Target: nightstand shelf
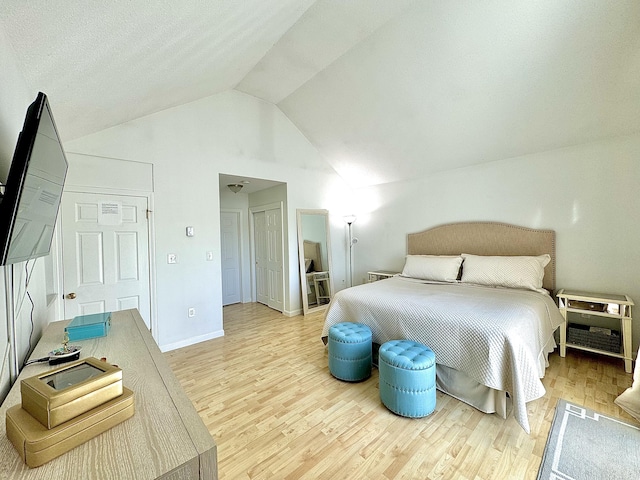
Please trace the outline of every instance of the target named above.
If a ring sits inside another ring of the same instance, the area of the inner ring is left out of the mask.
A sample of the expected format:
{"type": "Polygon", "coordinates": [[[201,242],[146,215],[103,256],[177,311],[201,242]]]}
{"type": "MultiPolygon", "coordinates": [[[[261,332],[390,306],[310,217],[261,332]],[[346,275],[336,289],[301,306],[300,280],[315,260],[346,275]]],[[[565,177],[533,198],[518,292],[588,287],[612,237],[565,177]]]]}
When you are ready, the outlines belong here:
{"type": "Polygon", "coordinates": [[[565,320],[560,328],[560,356],[565,357],[567,347],[623,359],[625,364],[625,372],[632,373],[632,316],[631,307],[635,304],[627,295],[611,294],[602,294],[567,290],[561,289],[557,294],[560,312],[565,320]],[[580,314],[581,318],[580,324],[588,325],[593,322],[589,320],[592,316],[607,319],[613,319],[619,322],[622,351],[617,352],[567,341],[568,313],[580,314]]]}
{"type": "Polygon", "coordinates": [[[329,272],[314,272],[313,275],[314,290],[315,290],[317,302],[320,305],[324,305],[329,303],[331,299],[330,292],[329,272]]]}
{"type": "Polygon", "coordinates": [[[375,271],[371,271],[367,272],[368,278],[367,282],[370,283],[388,278],[392,277],[400,273],[395,271],[381,270],[377,270],[375,271]]]}

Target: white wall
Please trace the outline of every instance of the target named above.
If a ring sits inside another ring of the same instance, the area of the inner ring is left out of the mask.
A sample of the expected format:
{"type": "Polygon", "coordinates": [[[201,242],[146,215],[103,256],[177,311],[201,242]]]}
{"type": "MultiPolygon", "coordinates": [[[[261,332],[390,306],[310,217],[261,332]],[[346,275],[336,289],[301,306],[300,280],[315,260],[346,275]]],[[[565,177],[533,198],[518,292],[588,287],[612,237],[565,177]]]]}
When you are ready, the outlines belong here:
{"type": "MultiPolygon", "coordinates": [[[[36,98],[37,90],[29,88],[17,66],[14,53],[8,43],[4,30],[0,27],[0,70],[2,74],[0,85],[0,182],[6,182],[18,135],[22,127],[26,111],[30,103],[36,98]]],[[[39,339],[43,328],[47,323],[46,290],[44,283],[43,259],[38,259],[28,288],[35,304],[33,318],[34,319],[32,345],[39,339]]],[[[4,283],[4,268],[0,267],[0,333],[0,400],[4,399],[9,386],[9,379],[7,331],[6,303],[4,283]]],[[[14,294],[16,303],[24,306],[17,314],[16,334],[19,363],[23,361],[29,349],[29,337],[31,333],[31,305],[28,299],[22,303],[25,298],[24,287],[14,294]]],[[[15,265],[14,281],[16,285],[24,285],[24,263],[15,265]]],[[[34,261],[30,261],[29,270],[34,266],[34,261]]]]}
{"type": "Polygon", "coordinates": [[[2,73],[2,81],[0,83],[0,180],[4,183],[7,177],[17,139],[22,126],[27,108],[31,102],[35,99],[37,92],[33,92],[27,86],[22,74],[18,69],[14,54],[5,36],[4,30],[0,26],[0,65],[2,73]]]}
{"type": "MultiPolygon", "coordinates": [[[[361,240],[354,248],[355,262],[354,278],[361,282],[367,270],[379,268],[401,270],[406,252],[406,234],[441,224],[462,221],[500,221],[536,228],[548,228],[556,230],[557,254],[557,287],[611,293],[624,293],[640,304],[640,193],[640,135],[624,137],[439,173],[428,178],[359,190],[357,194],[361,205],[353,233],[361,240]]],[[[640,339],[640,321],[634,321],[634,353],[640,339]]]]}
{"type": "MultiPolygon", "coordinates": [[[[287,183],[287,237],[296,239],[295,208],[328,208],[342,204],[347,192],[344,183],[324,164],[315,149],[275,106],[239,92],[229,91],[127,123],[65,144],[67,152],[152,163],[154,174],[156,275],[158,315],[158,341],[163,350],[174,348],[223,334],[220,259],[217,253],[213,262],[205,261],[205,251],[220,252],[220,196],[218,182],[218,173],[268,179],[287,183]],[[195,226],[197,236],[187,239],[183,231],[186,225],[195,226]],[[178,264],[166,264],[166,254],[178,253],[178,264]],[[188,307],[196,307],[197,315],[191,319],[186,316],[188,307]]],[[[290,278],[285,309],[292,312],[300,308],[300,285],[298,280],[296,246],[289,244],[288,251],[293,260],[289,266],[290,278]]],[[[336,269],[337,286],[344,283],[345,271],[336,269]]],[[[344,266],[344,255],[335,264],[344,266]]]]}

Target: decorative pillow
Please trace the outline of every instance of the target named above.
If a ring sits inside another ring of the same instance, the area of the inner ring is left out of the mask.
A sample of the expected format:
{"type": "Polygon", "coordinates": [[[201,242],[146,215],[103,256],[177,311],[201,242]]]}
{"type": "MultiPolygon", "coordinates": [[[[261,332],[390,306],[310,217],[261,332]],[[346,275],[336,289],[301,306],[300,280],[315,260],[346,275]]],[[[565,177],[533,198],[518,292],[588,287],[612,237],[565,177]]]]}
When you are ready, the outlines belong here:
{"type": "Polygon", "coordinates": [[[415,278],[425,280],[448,282],[457,282],[459,270],[463,260],[461,256],[412,255],[407,255],[405,265],[401,275],[407,277],[415,278]]]}
{"type": "Polygon", "coordinates": [[[461,282],[484,285],[526,289],[537,291],[541,293],[548,293],[542,286],[544,275],[544,267],[551,261],[548,254],[537,256],[479,256],[467,254],[461,254],[464,260],[462,272],[461,282]]]}

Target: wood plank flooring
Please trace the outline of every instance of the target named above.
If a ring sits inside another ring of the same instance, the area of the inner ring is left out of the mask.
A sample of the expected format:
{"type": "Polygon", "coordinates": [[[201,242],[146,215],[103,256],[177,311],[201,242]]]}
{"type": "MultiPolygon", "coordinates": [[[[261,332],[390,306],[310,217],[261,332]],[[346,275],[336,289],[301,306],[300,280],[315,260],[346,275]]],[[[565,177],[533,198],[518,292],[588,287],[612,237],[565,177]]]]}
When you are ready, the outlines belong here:
{"type": "Polygon", "coordinates": [[[320,339],[323,323],[322,314],[290,318],[259,304],[238,304],[224,308],[224,337],[166,353],[167,360],[217,443],[220,479],[490,479],[536,479],[557,399],[561,398],[628,421],[633,420],[613,403],[614,398],[631,384],[632,376],[625,373],[622,360],[570,350],[563,360],[555,351],[550,357],[550,366],[543,381],[547,392],[544,397],[528,404],[531,434],[527,435],[512,417],[504,420],[495,415],[484,414],[453,398],[438,392],[435,413],[422,419],[408,419],[391,414],[379,401],[377,368],[370,379],[360,383],[346,383],[334,379],[328,371],[326,350],[320,339]]]}

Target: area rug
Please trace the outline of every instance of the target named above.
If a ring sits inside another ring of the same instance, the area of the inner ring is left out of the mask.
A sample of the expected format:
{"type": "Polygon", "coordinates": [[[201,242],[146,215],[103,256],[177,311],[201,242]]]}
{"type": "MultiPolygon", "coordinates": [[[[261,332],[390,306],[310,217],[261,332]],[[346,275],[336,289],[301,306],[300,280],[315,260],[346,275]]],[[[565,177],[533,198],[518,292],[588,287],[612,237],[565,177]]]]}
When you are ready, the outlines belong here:
{"type": "Polygon", "coordinates": [[[640,478],[640,428],[559,399],[538,475],[538,480],[583,480],[633,479],[640,478]]]}

